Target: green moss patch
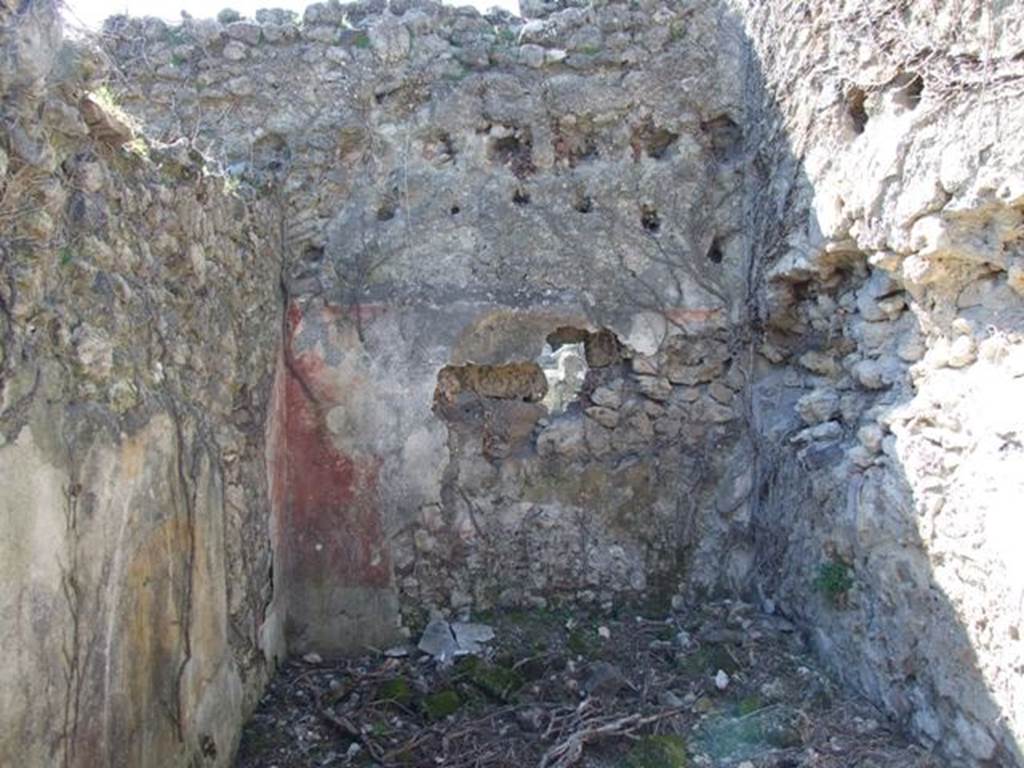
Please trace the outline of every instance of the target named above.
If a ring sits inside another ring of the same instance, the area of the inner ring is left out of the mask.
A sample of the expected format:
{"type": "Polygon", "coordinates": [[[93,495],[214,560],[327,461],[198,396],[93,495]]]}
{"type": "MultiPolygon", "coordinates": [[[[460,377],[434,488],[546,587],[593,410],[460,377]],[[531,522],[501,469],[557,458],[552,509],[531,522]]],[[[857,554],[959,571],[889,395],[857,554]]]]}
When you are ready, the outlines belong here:
{"type": "Polygon", "coordinates": [[[507,702],[515,699],[515,694],[524,684],[524,678],[513,667],[488,663],[476,657],[467,657],[458,670],[464,675],[466,680],[470,682],[490,696],[502,702],[507,702]]]}
{"type": "Polygon", "coordinates": [[[748,715],[763,708],[764,705],[759,696],[755,695],[751,695],[743,698],[738,702],[737,707],[738,715],[743,716],[748,715]]]}
{"type": "Polygon", "coordinates": [[[723,670],[731,676],[740,670],[740,665],[731,651],[723,644],[711,644],[702,647],[687,656],[680,662],[682,671],[695,677],[707,675],[713,675],[719,670],[723,670]]]}
{"type": "Polygon", "coordinates": [[[625,768],[685,768],[688,764],[686,745],[684,739],[677,735],[663,735],[649,736],[640,740],[627,754],[625,762],[625,768]]]}
{"type": "Polygon", "coordinates": [[[378,686],[376,693],[377,700],[392,702],[403,706],[407,706],[412,702],[413,696],[412,690],[407,680],[399,677],[385,681],[378,686]]]}
{"type": "Polygon", "coordinates": [[[445,718],[459,710],[463,703],[461,697],[453,690],[443,690],[425,697],[422,702],[422,709],[424,714],[429,721],[434,722],[445,718]]]}

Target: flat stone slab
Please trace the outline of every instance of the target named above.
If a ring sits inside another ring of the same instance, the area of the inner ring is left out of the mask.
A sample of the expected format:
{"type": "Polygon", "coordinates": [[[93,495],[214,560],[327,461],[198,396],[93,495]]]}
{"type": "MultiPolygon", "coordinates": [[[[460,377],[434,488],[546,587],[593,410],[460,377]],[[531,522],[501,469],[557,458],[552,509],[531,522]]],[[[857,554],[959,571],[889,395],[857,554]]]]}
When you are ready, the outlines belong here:
{"type": "Polygon", "coordinates": [[[441,619],[435,619],[428,623],[418,644],[419,650],[441,661],[449,660],[458,656],[477,654],[481,652],[484,644],[494,639],[495,635],[493,629],[485,624],[462,622],[450,623],[441,619]]]}

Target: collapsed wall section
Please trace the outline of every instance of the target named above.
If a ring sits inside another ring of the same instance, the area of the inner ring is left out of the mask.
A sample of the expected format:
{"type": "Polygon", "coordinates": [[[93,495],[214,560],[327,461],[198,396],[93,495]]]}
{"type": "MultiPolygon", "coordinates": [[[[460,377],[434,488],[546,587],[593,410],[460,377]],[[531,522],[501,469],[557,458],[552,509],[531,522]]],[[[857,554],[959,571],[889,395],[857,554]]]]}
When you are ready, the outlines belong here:
{"type": "Polygon", "coordinates": [[[63,42],[54,4],[30,2],[0,13],[0,120],[0,485],[0,643],[6,656],[0,672],[0,764],[96,766],[229,765],[240,729],[283,649],[273,590],[264,429],[280,326],[276,248],[264,234],[264,209],[226,193],[222,177],[210,176],[201,156],[184,143],[161,145],[141,137],[101,90],[102,57],[87,46],[63,42]]]}
{"type": "Polygon", "coordinates": [[[756,512],[760,589],[812,628],[813,645],[834,670],[958,765],[1020,765],[1024,720],[1020,627],[1024,588],[1018,552],[1023,428],[1019,403],[1024,365],[1024,157],[1018,137],[1024,127],[1024,14],[1012,3],[859,3],[737,4],[752,44],[750,66],[763,86],[751,106],[768,172],[753,182],[763,337],[753,401],[760,437],[756,512]]]}

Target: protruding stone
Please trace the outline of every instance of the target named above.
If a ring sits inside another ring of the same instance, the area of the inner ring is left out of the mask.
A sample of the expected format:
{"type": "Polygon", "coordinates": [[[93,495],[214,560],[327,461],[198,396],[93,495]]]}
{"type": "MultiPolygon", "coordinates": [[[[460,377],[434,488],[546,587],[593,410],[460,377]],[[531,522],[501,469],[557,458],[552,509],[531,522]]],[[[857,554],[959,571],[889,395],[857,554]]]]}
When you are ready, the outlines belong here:
{"type": "Polygon", "coordinates": [[[637,378],[638,386],[642,394],[651,399],[660,402],[668,401],[672,393],[672,387],[668,380],[664,378],[649,376],[645,376],[637,378]]]}
{"type": "Polygon", "coordinates": [[[545,60],[545,49],[539,45],[533,44],[525,44],[520,46],[518,52],[519,60],[525,65],[532,68],[540,68],[544,66],[545,60]]]}
{"type": "Polygon", "coordinates": [[[859,384],[867,389],[874,390],[884,389],[890,386],[892,382],[882,364],[876,360],[861,360],[854,365],[853,374],[859,384]]]}
{"type": "Polygon", "coordinates": [[[617,409],[621,406],[622,402],[621,392],[619,388],[614,388],[606,386],[596,388],[591,395],[591,400],[595,405],[613,409],[617,409]]]}
{"type": "Polygon", "coordinates": [[[818,388],[801,398],[797,403],[797,410],[805,424],[813,425],[832,419],[839,409],[840,398],[838,393],[830,388],[818,388]]]}
{"type": "Polygon", "coordinates": [[[586,409],[586,415],[608,429],[613,429],[618,426],[619,420],[619,414],[617,410],[598,406],[594,406],[586,409]]]}
{"type": "Polygon", "coordinates": [[[875,423],[870,423],[863,426],[858,430],[857,435],[859,441],[866,449],[872,453],[877,453],[881,451],[883,439],[886,433],[881,426],[875,423]]]}
{"type": "Polygon", "coordinates": [[[800,364],[809,371],[816,374],[829,377],[837,375],[839,371],[839,367],[834,357],[830,354],[817,351],[810,351],[803,354],[799,359],[800,364]]]}
{"type": "Polygon", "coordinates": [[[721,382],[715,381],[708,386],[708,393],[712,399],[722,404],[727,406],[731,404],[735,396],[734,391],[721,382]]]}
{"type": "Polygon", "coordinates": [[[230,61],[239,61],[245,59],[248,55],[248,51],[245,45],[238,41],[233,40],[225,45],[223,51],[223,56],[230,61]]]}
{"type": "Polygon", "coordinates": [[[223,30],[225,35],[230,38],[244,43],[250,45],[256,45],[260,42],[261,36],[261,30],[260,25],[252,22],[244,21],[236,21],[226,25],[223,30]]]}
{"type": "Polygon", "coordinates": [[[968,335],[961,335],[956,338],[950,346],[949,353],[946,364],[950,367],[955,368],[962,368],[969,365],[975,361],[977,357],[977,347],[972,337],[968,335]]]}

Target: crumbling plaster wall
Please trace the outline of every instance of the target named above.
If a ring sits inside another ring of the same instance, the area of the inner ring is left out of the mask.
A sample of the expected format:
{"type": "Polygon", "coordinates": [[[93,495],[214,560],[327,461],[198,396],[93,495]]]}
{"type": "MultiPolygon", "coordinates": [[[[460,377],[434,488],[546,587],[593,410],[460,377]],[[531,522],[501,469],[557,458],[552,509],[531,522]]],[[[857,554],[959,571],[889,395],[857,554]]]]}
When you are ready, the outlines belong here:
{"type": "MultiPolygon", "coordinates": [[[[670,590],[758,593],[804,625],[819,652],[837,672],[959,765],[1019,765],[1021,576],[1012,552],[1020,494],[1021,274],[1020,82],[1021,12],[1009,3],[596,3],[588,7],[548,8],[529,22],[418,2],[312,6],[301,20],[266,11],[254,21],[115,21],[103,41],[117,67],[117,97],[157,135],[190,137],[222,159],[256,208],[255,233],[271,227],[283,253],[284,341],[273,386],[267,383],[252,412],[271,411],[269,492],[277,510],[275,581],[294,648],[350,649],[396,636],[399,616],[561,600],[608,602],[662,590],[662,574],[679,574],[670,590]],[[557,417],[541,414],[530,396],[497,396],[462,386],[452,399],[438,392],[438,373],[449,366],[527,364],[557,327],[615,335],[617,354],[592,367],[578,406],[557,417]],[[822,564],[846,567],[853,587],[831,596],[817,586],[822,564]]],[[[268,341],[257,352],[268,369],[276,351],[268,341]]]]}
{"type": "Polygon", "coordinates": [[[292,396],[287,412],[288,491],[282,513],[281,583],[290,596],[289,633],[295,646],[338,650],[393,640],[399,611],[414,625],[430,610],[456,611],[569,600],[607,605],[619,599],[674,594],[683,582],[711,590],[745,578],[749,551],[723,569],[719,555],[751,483],[745,467],[744,344],[746,250],[739,234],[744,190],[737,116],[745,92],[734,71],[739,52],[735,23],[718,4],[606,3],[564,10],[533,22],[422,2],[311,5],[300,21],[266,12],[250,22],[111,20],[105,42],[122,72],[117,95],[154,130],[204,141],[240,179],[277,199],[289,253],[286,359],[292,396]],[[463,392],[451,402],[437,404],[438,373],[448,365],[533,363],[550,335],[562,326],[615,339],[613,353],[593,366],[580,404],[555,418],[527,398],[463,392]]]}
{"type": "Polygon", "coordinates": [[[183,145],[161,146],[134,135],[130,125],[88,95],[104,78],[102,59],[94,49],[63,43],[55,4],[37,1],[0,14],[0,521],[0,764],[33,766],[125,766],[228,765],[241,727],[283,649],[282,623],[273,603],[264,427],[280,324],[277,251],[260,224],[260,210],[224,193],[224,179],[209,176],[200,156],[183,145]]]}
{"type": "Polygon", "coordinates": [[[752,119],[766,169],[754,188],[770,206],[758,225],[760,320],[764,325],[753,403],[759,426],[756,584],[788,614],[804,619],[818,652],[845,678],[958,765],[1020,765],[1024,715],[1020,629],[1024,592],[1019,552],[1024,420],[1024,325],[1024,157],[1019,139],[1024,123],[1024,12],[1014,3],[893,3],[859,2],[739,4],[764,88],[752,119]],[[814,594],[820,567],[826,564],[848,566],[853,587],[840,595],[814,594]]]}

